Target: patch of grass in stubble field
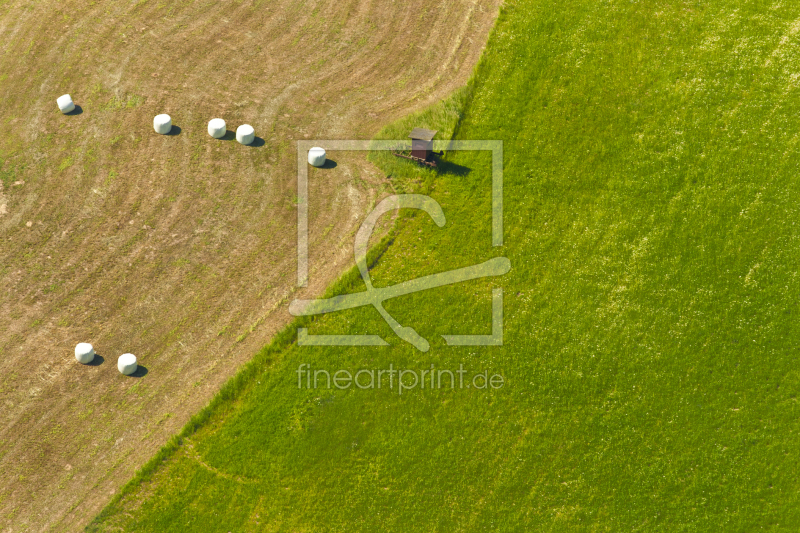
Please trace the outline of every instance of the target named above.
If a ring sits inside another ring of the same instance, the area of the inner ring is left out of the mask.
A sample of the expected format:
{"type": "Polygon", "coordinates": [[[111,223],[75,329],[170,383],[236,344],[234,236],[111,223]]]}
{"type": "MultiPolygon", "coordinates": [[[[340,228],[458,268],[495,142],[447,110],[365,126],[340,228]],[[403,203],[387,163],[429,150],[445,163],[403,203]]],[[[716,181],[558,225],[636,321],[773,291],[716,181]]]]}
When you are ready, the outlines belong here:
{"type": "MultiPolygon", "coordinates": [[[[448,140],[452,138],[463,116],[463,111],[471,95],[472,85],[458,90],[442,102],[412,114],[386,126],[375,136],[375,140],[388,140],[409,141],[409,134],[413,128],[418,127],[437,130],[436,140],[448,140]]],[[[438,174],[436,171],[393,155],[388,151],[375,151],[369,153],[368,159],[379,167],[393,182],[399,192],[413,192],[427,191],[438,174]]]]}
{"type": "MultiPolygon", "coordinates": [[[[797,154],[800,103],[794,67],[798,60],[800,5],[716,0],[712,2],[507,2],[474,78],[473,92],[456,135],[462,139],[503,139],[505,150],[505,246],[498,252],[510,258],[513,270],[504,278],[437,289],[386,303],[389,313],[433,342],[427,354],[399,342],[373,310],[359,309],[308,322],[311,333],[378,333],[392,344],[381,348],[297,348],[293,327],[282,333],[124,489],[88,530],[183,531],[794,531],[800,520],[797,486],[798,372],[796,361],[800,307],[797,154]],[[317,369],[464,367],[503,375],[507,384],[499,390],[374,390],[298,389],[295,371],[304,362],[317,369]],[[446,348],[438,333],[489,333],[489,288],[500,284],[506,293],[503,347],[446,348]]],[[[474,263],[499,253],[490,247],[489,159],[481,153],[458,153],[447,157],[472,172],[431,177],[429,192],[443,207],[449,222],[439,229],[424,215],[403,219],[372,273],[377,286],[474,263]]],[[[329,293],[364,290],[353,270],[329,293]]],[[[399,181],[412,175],[386,167],[399,181]]]]}

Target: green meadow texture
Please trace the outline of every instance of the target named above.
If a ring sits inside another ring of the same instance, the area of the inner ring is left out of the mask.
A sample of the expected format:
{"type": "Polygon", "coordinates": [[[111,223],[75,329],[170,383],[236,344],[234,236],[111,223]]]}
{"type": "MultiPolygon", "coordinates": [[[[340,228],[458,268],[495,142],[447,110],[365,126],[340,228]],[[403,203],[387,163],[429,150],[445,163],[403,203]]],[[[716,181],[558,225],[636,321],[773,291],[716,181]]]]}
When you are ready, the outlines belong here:
{"type": "MultiPolygon", "coordinates": [[[[387,312],[432,342],[425,354],[398,339],[373,307],[300,320],[276,338],[137,475],[89,527],[88,531],[165,532],[511,532],[556,531],[736,532],[800,530],[800,411],[798,407],[800,328],[800,4],[786,1],[507,1],[503,9],[471,85],[449,101],[382,131],[384,139],[413,125],[435,127],[460,139],[504,140],[504,246],[491,247],[491,156],[483,152],[449,153],[445,170],[438,173],[374,155],[401,192],[429,193],[443,207],[448,223],[439,229],[425,213],[403,213],[390,236],[372,247],[372,279],[381,287],[503,256],[513,265],[505,276],[443,287],[386,301],[387,312]],[[438,387],[347,389],[297,387],[299,365],[326,370],[459,368],[503,376],[501,388],[438,387]],[[490,333],[492,288],[504,290],[504,341],[502,346],[446,347],[441,335],[490,333]],[[391,344],[383,347],[298,347],[295,340],[298,323],[312,334],[379,334],[391,344]]],[[[358,272],[350,271],[328,294],[364,291],[358,272]]]]}

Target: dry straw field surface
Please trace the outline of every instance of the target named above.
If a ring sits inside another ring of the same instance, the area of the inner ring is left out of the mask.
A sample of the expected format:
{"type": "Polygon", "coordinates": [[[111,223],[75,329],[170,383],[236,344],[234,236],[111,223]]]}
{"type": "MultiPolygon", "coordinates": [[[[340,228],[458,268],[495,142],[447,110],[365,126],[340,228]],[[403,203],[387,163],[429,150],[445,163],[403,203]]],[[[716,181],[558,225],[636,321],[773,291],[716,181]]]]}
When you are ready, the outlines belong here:
{"type": "Polygon", "coordinates": [[[310,219],[311,287],[295,292],[296,140],[370,138],[386,123],[445,96],[469,80],[497,13],[497,1],[379,1],[145,0],[121,2],[0,0],[0,7],[0,329],[0,531],[74,531],[86,524],[153,453],[210,399],[228,377],[290,319],[285,305],[290,297],[317,295],[352,262],[352,240],[358,216],[393,189],[382,173],[360,154],[330,154],[338,170],[312,169],[310,219]],[[100,356],[96,365],[77,364],[72,351],[78,342],[92,342],[100,356]],[[142,367],[133,378],[118,374],[116,358],[127,351],[136,354],[142,367]],[[255,127],[256,143],[245,147],[232,140],[232,131],[245,122],[255,127]],[[176,126],[170,136],[153,132],[153,116],[167,112],[176,126]],[[222,139],[213,139],[205,132],[208,120],[223,117],[230,132],[222,139]],[[68,116],[59,113],[55,99],[68,92],[80,108],[68,116]]]}

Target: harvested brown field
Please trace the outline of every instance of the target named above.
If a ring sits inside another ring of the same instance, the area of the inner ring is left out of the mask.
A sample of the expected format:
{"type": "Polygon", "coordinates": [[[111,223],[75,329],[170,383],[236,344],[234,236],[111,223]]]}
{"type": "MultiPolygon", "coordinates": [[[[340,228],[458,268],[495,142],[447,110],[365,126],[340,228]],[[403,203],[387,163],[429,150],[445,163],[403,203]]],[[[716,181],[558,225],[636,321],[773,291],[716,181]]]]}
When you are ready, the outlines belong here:
{"type": "MultiPolygon", "coordinates": [[[[296,140],[370,137],[385,123],[442,98],[466,82],[483,48],[498,7],[496,1],[237,1],[233,0],[108,2],[15,0],[0,3],[0,122],[0,353],[0,530],[5,531],[77,531],[90,520],[143,463],[200,409],[229,377],[289,319],[286,302],[294,296],[296,276],[296,140]],[[122,376],[115,367],[118,355],[134,352],[143,368],[133,377],[122,376]],[[88,367],[76,362],[72,351],[78,342],[91,342],[101,358],[88,367]],[[238,145],[231,132],[244,123],[254,126],[257,141],[251,146],[238,145]],[[170,136],[153,131],[153,116],[167,112],[176,126],[170,136]],[[211,139],[206,130],[209,119],[225,118],[229,132],[224,139],[211,139]],[[68,92],[80,109],[69,115],[60,114],[55,99],[68,92]]],[[[356,217],[392,188],[363,154],[331,153],[337,169],[312,169],[310,217],[311,286],[297,295],[314,296],[351,264],[356,217]]]]}

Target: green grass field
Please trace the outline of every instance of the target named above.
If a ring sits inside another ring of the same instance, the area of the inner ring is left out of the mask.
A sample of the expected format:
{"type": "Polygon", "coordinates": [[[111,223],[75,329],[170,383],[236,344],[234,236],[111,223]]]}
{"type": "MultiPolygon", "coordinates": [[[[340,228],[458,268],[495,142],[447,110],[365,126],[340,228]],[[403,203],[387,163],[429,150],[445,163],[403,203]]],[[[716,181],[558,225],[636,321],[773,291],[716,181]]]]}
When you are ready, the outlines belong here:
{"type": "MultiPolygon", "coordinates": [[[[297,347],[292,327],[261,353],[96,519],[89,531],[164,532],[325,531],[444,532],[467,531],[797,531],[800,526],[798,363],[800,300],[800,200],[798,138],[800,125],[800,4],[715,0],[711,2],[617,1],[507,1],[460,111],[440,107],[421,119],[462,139],[502,139],[505,144],[505,245],[491,248],[490,158],[482,153],[448,154],[448,161],[472,172],[436,175],[393,161],[389,171],[401,190],[428,193],[441,204],[449,221],[439,229],[424,215],[402,217],[393,235],[374,249],[381,256],[371,274],[379,287],[505,255],[513,266],[507,276],[418,293],[385,303],[390,314],[432,342],[425,354],[398,340],[373,308],[305,320],[310,333],[380,333],[391,347],[297,347]],[[337,390],[298,388],[296,371],[302,363],[327,371],[389,368],[483,370],[505,377],[500,389],[337,390]],[[440,334],[490,332],[492,287],[503,287],[506,297],[503,347],[447,347],[440,334]]],[[[364,290],[356,272],[350,272],[330,293],[364,290]]]]}

